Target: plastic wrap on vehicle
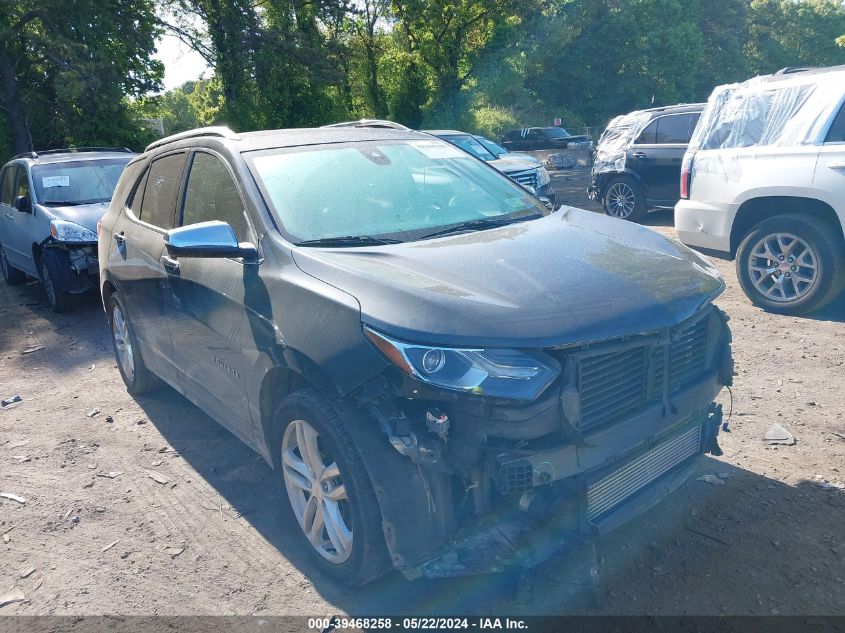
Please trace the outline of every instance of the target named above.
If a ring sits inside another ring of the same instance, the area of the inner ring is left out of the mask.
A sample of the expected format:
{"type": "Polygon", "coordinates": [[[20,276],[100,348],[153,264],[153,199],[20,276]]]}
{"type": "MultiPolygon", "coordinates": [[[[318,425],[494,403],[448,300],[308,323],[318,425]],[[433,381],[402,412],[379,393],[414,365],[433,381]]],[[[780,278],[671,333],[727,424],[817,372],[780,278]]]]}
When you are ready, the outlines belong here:
{"type": "Polygon", "coordinates": [[[615,118],[610,122],[598,142],[593,165],[593,173],[616,172],[625,171],[626,151],[628,147],[637,137],[648,123],[651,116],[649,112],[643,111],[636,111],[615,118]]]}
{"type": "Polygon", "coordinates": [[[841,102],[845,80],[845,70],[825,72],[811,72],[757,77],[742,83],[719,86],[713,92],[697,126],[689,147],[689,151],[770,146],[794,146],[816,143],[830,117],[841,102]]]}

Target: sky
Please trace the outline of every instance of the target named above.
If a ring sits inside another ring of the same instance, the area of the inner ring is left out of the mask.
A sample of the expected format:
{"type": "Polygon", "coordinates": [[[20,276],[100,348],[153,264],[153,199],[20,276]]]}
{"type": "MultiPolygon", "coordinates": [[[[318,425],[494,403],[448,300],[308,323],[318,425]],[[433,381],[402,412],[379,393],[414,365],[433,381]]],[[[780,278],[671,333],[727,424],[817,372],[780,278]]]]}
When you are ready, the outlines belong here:
{"type": "Polygon", "coordinates": [[[157,51],[155,57],[164,64],[165,72],[163,84],[165,91],[175,88],[187,81],[198,79],[204,72],[208,77],[211,73],[210,69],[203,58],[195,51],[172,35],[164,35],[157,43],[157,51]]]}

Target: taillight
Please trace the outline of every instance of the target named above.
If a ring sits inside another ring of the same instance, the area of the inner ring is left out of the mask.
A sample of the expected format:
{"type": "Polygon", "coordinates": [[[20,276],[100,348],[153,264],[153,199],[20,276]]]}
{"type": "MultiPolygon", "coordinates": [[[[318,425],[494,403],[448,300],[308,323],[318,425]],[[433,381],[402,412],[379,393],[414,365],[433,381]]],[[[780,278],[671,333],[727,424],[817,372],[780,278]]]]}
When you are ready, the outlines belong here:
{"type": "Polygon", "coordinates": [[[690,195],[691,182],[692,172],[693,154],[687,153],[683,159],[681,168],[680,185],[680,199],[689,199],[690,195]]]}
{"type": "Polygon", "coordinates": [[[96,230],[98,238],[99,237],[101,232],[101,220],[98,220],[96,227],[97,231],[96,230]]]}

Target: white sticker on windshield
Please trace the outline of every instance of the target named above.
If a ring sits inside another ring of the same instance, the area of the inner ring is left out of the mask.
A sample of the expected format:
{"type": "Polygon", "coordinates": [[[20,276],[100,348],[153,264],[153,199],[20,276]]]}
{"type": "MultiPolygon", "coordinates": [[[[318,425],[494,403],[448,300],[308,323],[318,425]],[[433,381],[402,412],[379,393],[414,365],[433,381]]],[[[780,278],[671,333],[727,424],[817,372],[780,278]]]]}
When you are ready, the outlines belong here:
{"type": "Polygon", "coordinates": [[[410,141],[409,145],[413,147],[427,157],[434,160],[460,158],[465,158],[469,155],[457,147],[446,142],[435,140],[430,141],[410,141]]]}
{"type": "Polygon", "coordinates": [[[70,187],[69,176],[43,176],[42,179],[42,185],[44,188],[59,187],[70,187]]]}

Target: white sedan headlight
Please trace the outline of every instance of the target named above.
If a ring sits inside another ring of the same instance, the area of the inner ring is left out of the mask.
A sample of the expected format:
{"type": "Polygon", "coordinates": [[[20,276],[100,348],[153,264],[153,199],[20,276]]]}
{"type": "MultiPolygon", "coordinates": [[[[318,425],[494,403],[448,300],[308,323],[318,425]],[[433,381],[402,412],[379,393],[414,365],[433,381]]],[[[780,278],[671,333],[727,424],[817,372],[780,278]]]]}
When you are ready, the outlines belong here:
{"type": "Polygon", "coordinates": [[[64,242],[97,242],[97,237],[96,233],[87,228],[75,223],[63,220],[51,220],[50,225],[50,230],[52,235],[57,241],[64,242]]]}

